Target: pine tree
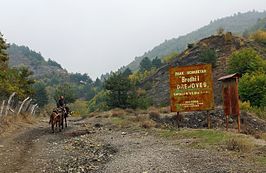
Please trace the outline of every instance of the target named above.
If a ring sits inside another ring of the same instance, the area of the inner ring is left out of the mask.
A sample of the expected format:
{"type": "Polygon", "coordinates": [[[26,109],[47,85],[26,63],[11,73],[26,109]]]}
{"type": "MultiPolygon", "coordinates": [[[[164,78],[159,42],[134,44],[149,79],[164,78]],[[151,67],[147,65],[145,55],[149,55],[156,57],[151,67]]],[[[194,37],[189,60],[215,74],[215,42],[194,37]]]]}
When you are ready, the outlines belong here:
{"type": "Polygon", "coordinates": [[[94,83],[94,86],[97,88],[101,88],[102,86],[102,81],[97,77],[94,83]]]}
{"type": "Polygon", "coordinates": [[[128,93],[131,87],[130,80],[121,73],[114,73],[113,75],[108,78],[105,82],[104,87],[107,91],[107,94],[108,98],[107,103],[109,107],[114,108],[118,107],[120,108],[124,108],[128,107],[128,93]]]}
{"type": "Polygon", "coordinates": [[[8,59],[7,50],[8,46],[5,41],[2,34],[0,32],[0,70],[3,71],[1,70],[6,70],[8,68],[8,64],[7,63],[8,59]]]}
{"type": "Polygon", "coordinates": [[[127,77],[132,74],[132,71],[128,68],[126,68],[123,73],[123,76],[127,77]]]}
{"type": "Polygon", "coordinates": [[[215,50],[207,48],[207,49],[202,50],[200,54],[199,59],[201,62],[206,63],[212,64],[213,67],[216,67],[216,64],[218,57],[215,51],[215,50]]]}
{"type": "Polygon", "coordinates": [[[147,57],[143,58],[143,59],[140,63],[140,71],[142,72],[151,70],[152,66],[152,64],[151,60],[147,57]]]}
{"type": "Polygon", "coordinates": [[[158,68],[162,66],[162,64],[161,60],[157,57],[153,59],[152,62],[152,67],[158,68]]]}
{"type": "Polygon", "coordinates": [[[35,84],[34,83],[33,89],[34,87],[35,93],[33,97],[36,103],[41,107],[46,106],[44,105],[48,104],[48,96],[46,90],[45,84],[40,82],[35,84]]]}

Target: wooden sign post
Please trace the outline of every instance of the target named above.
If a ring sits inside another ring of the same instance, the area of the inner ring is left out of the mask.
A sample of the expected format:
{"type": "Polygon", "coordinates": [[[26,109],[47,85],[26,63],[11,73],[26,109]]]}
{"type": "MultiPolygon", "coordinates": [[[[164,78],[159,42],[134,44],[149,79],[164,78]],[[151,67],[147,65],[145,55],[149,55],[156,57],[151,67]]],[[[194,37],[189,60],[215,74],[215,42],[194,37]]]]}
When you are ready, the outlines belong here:
{"type": "Polygon", "coordinates": [[[238,80],[240,76],[239,74],[235,73],[236,74],[232,74],[219,78],[218,80],[223,82],[223,88],[222,86],[223,95],[224,109],[224,113],[226,117],[226,130],[228,130],[228,119],[230,115],[235,116],[239,116],[237,117],[238,121],[238,132],[240,132],[240,111],[239,104],[238,85],[238,80]]]}
{"type": "MultiPolygon", "coordinates": [[[[210,128],[210,119],[208,110],[212,110],[214,107],[213,86],[212,73],[212,68],[210,64],[202,64],[198,65],[188,66],[176,67],[172,67],[169,69],[170,79],[170,88],[171,112],[177,112],[177,116],[180,116],[178,112],[201,111],[206,110],[207,112],[208,127],[210,128]]],[[[176,118],[179,119],[179,117],[176,118]]]]}

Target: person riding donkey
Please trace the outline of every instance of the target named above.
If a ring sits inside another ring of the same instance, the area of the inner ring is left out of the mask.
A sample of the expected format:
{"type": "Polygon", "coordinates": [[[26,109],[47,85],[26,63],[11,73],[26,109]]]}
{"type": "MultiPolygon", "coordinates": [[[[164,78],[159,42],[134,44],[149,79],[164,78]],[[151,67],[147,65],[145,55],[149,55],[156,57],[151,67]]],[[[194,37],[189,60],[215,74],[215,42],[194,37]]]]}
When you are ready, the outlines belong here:
{"type": "Polygon", "coordinates": [[[57,104],[57,108],[64,108],[66,106],[66,102],[65,101],[64,96],[60,96],[58,101],[57,104]]]}
{"type": "Polygon", "coordinates": [[[60,96],[58,101],[57,104],[57,108],[65,109],[65,110],[67,114],[67,117],[70,113],[70,111],[69,107],[66,106],[66,102],[64,98],[64,96],[60,96]]]}
{"type": "Polygon", "coordinates": [[[63,129],[64,118],[65,120],[65,127],[67,127],[66,117],[68,117],[70,111],[68,107],[66,106],[66,102],[64,98],[64,96],[60,96],[58,101],[57,103],[57,107],[59,110],[60,108],[63,113],[62,120],[62,127],[63,129]]]}

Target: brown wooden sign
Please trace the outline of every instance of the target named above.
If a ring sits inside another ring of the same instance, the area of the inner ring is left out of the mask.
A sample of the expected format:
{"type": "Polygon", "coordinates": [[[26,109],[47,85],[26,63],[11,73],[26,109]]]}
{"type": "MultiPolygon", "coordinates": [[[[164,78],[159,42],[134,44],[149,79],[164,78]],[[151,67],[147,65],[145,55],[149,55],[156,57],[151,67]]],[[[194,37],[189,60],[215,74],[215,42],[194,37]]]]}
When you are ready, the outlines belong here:
{"type": "Polygon", "coordinates": [[[202,64],[200,65],[187,66],[179,67],[172,67],[169,69],[170,79],[170,87],[171,109],[172,112],[184,112],[193,111],[210,110],[214,108],[213,86],[212,75],[212,68],[210,64],[202,64]]]}

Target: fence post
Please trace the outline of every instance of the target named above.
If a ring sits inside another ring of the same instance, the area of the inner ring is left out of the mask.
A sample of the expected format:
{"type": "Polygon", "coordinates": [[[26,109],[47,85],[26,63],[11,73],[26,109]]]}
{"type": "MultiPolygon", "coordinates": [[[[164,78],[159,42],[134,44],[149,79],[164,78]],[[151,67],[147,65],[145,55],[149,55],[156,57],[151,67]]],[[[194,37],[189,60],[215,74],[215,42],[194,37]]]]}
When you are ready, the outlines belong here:
{"type": "Polygon", "coordinates": [[[27,98],[22,101],[24,102],[22,102],[20,107],[17,113],[17,117],[19,115],[22,109],[24,104],[25,104],[26,101],[30,99],[30,97],[27,97],[27,98]]]}
{"type": "Polygon", "coordinates": [[[33,115],[33,113],[37,105],[36,103],[35,105],[33,105],[31,109],[31,113],[29,114],[33,115]]]}
{"type": "Polygon", "coordinates": [[[9,111],[12,98],[14,97],[16,93],[14,91],[10,96],[8,101],[7,104],[6,109],[5,116],[7,116],[8,112],[9,111]]]}
{"type": "Polygon", "coordinates": [[[3,112],[5,104],[5,100],[3,100],[0,112],[0,116],[4,115],[3,114],[3,112]]]}
{"type": "Polygon", "coordinates": [[[25,107],[24,111],[27,112],[29,109],[31,105],[30,104],[32,100],[31,98],[30,100],[29,100],[25,103],[25,107]]]}
{"type": "Polygon", "coordinates": [[[36,110],[38,107],[38,105],[37,105],[34,110],[33,113],[32,117],[33,116],[35,116],[36,110]]]}

